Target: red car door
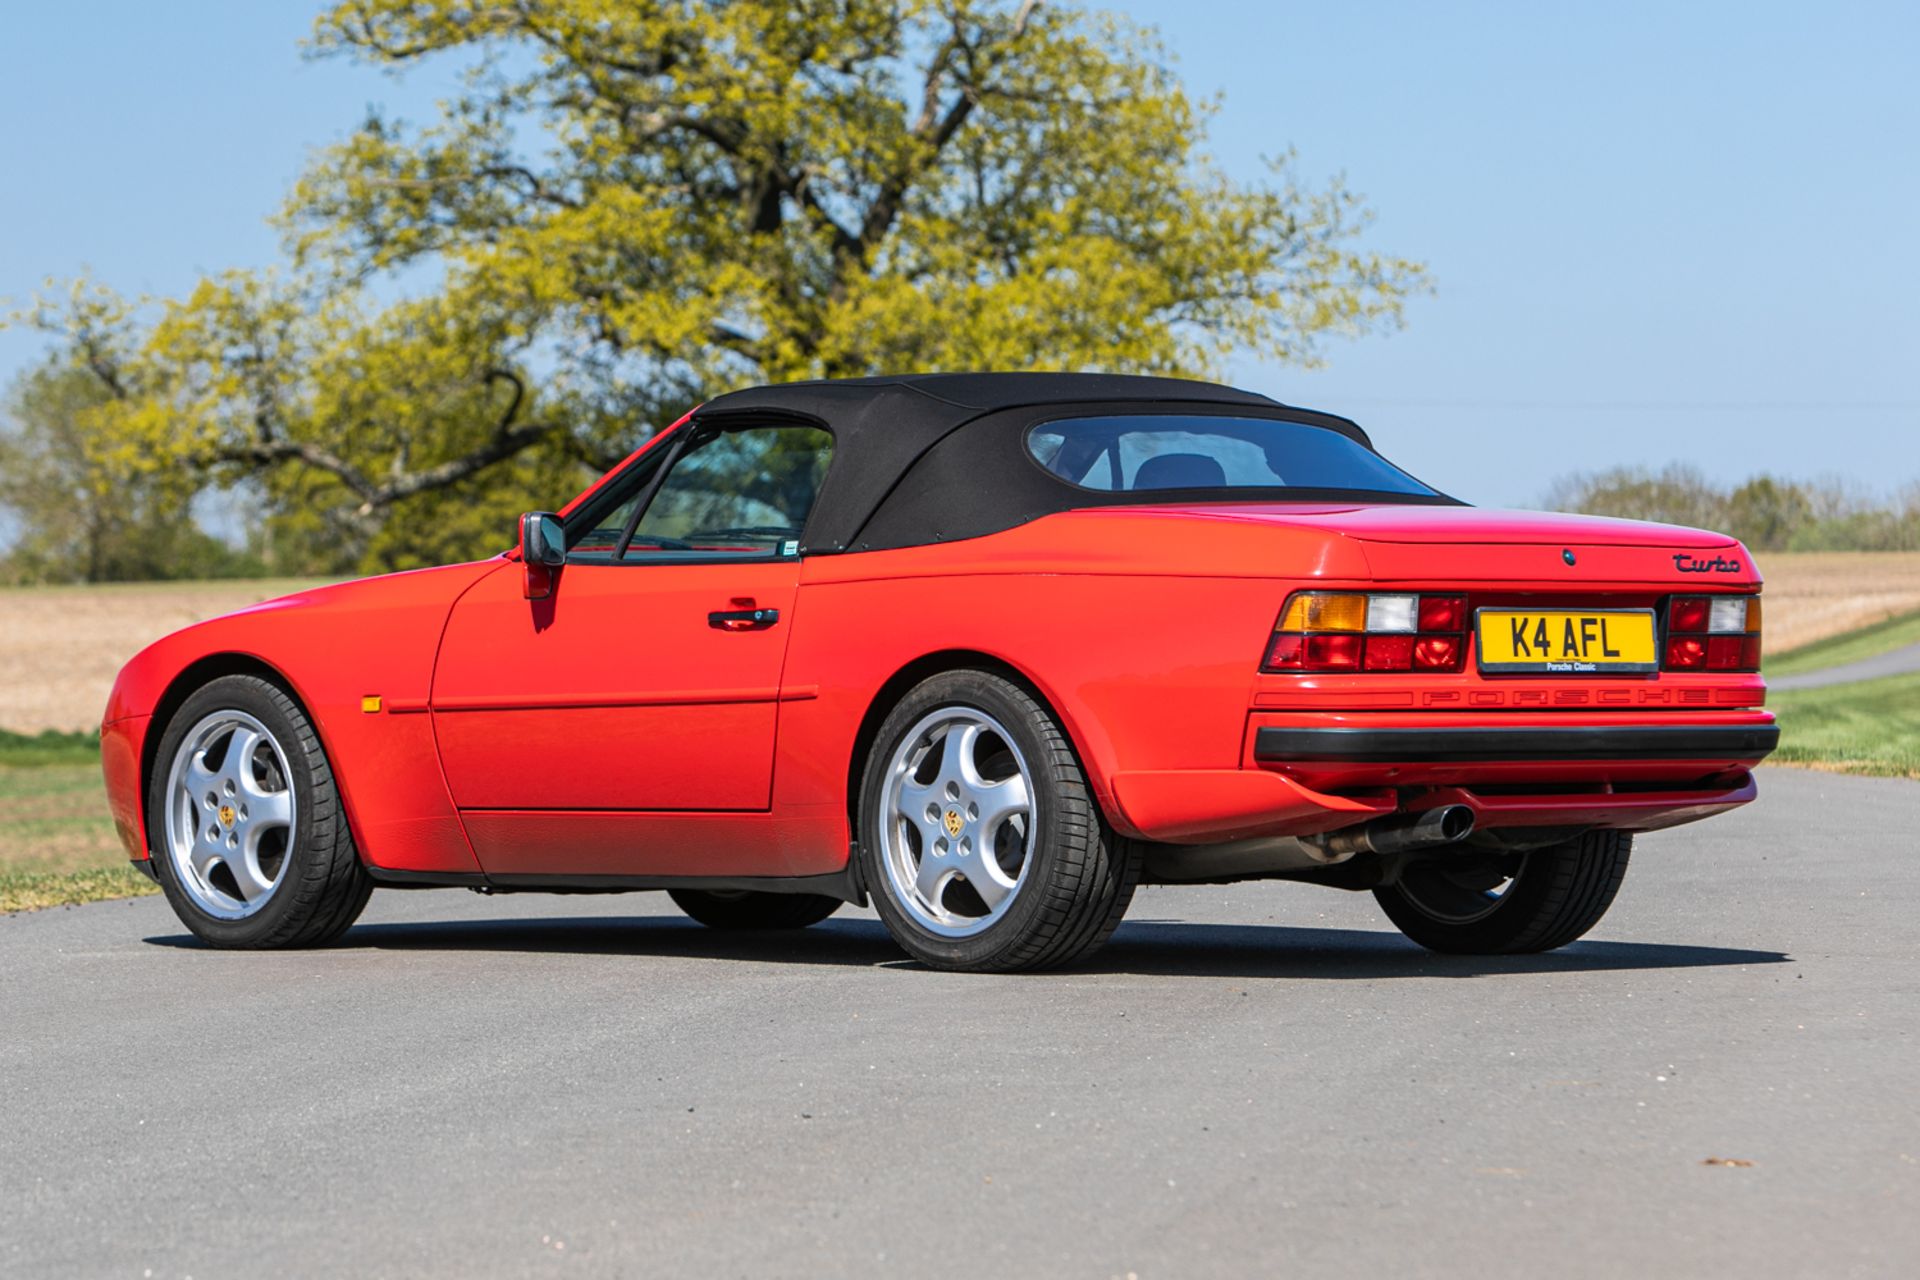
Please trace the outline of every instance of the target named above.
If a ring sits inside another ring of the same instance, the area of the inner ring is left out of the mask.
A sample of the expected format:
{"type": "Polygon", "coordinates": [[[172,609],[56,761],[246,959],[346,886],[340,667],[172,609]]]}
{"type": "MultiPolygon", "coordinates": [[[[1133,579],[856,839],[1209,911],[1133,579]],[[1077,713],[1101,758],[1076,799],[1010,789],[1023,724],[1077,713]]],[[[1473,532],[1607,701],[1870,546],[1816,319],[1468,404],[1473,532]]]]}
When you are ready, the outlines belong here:
{"type": "Polygon", "coordinates": [[[441,645],[431,699],[437,742],[450,789],[486,870],[565,872],[567,817],[591,813],[601,851],[590,858],[595,871],[607,871],[608,823],[632,816],[611,838],[631,838],[634,871],[655,867],[646,815],[742,813],[769,809],[780,682],[800,568],[799,534],[830,453],[831,437],[811,427],[780,424],[705,432],[635,475],[568,524],[569,556],[546,599],[526,599],[521,571],[512,565],[483,579],[453,607],[441,645]]]}

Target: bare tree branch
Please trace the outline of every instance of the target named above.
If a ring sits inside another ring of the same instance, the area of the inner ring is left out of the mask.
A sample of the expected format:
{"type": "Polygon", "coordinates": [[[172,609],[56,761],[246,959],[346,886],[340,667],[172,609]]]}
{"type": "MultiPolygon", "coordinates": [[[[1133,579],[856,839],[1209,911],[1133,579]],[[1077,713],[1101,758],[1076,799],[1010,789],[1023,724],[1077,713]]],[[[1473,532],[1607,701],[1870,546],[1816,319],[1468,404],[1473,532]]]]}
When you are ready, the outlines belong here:
{"type": "Polygon", "coordinates": [[[414,472],[382,487],[363,506],[362,510],[367,513],[418,493],[451,485],[521,452],[555,429],[557,423],[549,421],[528,423],[502,431],[486,444],[458,458],[414,472]]]}
{"type": "Polygon", "coordinates": [[[871,254],[895,223],[905,197],[925,165],[941,152],[964,125],[982,97],[984,77],[1025,33],[1040,0],[1024,0],[1014,19],[1009,35],[987,54],[977,72],[960,80],[958,95],[943,111],[940,106],[948,73],[956,56],[978,54],[956,21],[952,31],[930,62],[924,84],[921,110],[911,133],[921,146],[909,152],[882,185],[868,209],[857,238],[862,257],[871,254]]]}
{"type": "Polygon", "coordinates": [[[334,476],[366,503],[371,504],[379,490],[360,470],[330,451],[311,443],[274,439],[222,445],[215,448],[213,456],[215,461],[243,463],[262,468],[288,461],[296,461],[334,476]]]}
{"type": "Polygon", "coordinates": [[[525,381],[512,370],[496,367],[485,371],[487,383],[506,382],[512,393],[492,436],[485,443],[454,459],[416,470],[408,470],[405,450],[394,459],[387,482],[377,484],[356,466],[317,444],[274,437],[270,415],[264,408],[255,412],[255,424],[261,439],[217,446],[212,458],[261,468],[294,461],[333,476],[361,501],[354,516],[363,520],[406,498],[457,483],[525,450],[560,425],[553,421],[513,424],[526,397],[525,381]]]}

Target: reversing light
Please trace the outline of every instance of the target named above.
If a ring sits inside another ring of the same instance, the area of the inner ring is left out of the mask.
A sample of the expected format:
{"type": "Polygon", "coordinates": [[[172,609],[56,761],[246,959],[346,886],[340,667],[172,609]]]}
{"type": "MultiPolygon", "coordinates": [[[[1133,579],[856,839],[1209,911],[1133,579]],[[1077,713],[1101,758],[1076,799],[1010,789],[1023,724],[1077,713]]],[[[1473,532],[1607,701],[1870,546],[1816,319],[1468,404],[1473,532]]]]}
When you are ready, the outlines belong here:
{"type": "Polygon", "coordinates": [[[1432,596],[1404,593],[1299,592],[1290,597],[1280,614],[1261,668],[1269,672],[1403,672],[1414,671],[1451,672],[1460,670],[1464,662],[1467,603],[1464,595],[1432,596]]]}
{"type": "Polygon", "coordinates": [[[1716,634],[1743,634],[1748,631],[1749,597],[1724,597],[1711,600],[1709,607],[1707,631],[1716,634]]]}
{"type": "Polygon", "coordinates": [[[1664,666],[1668,670],[1726,672],[1758,672],[1761,662],[1762,607],[1759,597],[1730,595],[1726,596],[1676,596],[1669,601],[1667,613],[1667,637],[1664,666]]]}
{"type": "Polygon", "coordinates": [[[1413,595],[1382,595],[1367,596],[1366,630],[1371,633],[1412,633],[1417,631],[1418,597],[1413,595]]]}

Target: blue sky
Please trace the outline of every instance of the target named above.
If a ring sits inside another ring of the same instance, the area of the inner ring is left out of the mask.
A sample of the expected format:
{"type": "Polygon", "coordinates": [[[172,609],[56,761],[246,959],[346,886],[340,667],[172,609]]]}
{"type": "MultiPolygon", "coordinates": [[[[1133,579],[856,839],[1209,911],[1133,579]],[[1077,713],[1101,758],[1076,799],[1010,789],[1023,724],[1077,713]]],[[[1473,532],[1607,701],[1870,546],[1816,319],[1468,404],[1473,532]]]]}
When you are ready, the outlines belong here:
{"type": "MultiPolygon", "coordinates": [[[[1430,263],[1439,292],[1414,304],[1403,333],[1330,346],[1324,371],[1239,362],[1232,379],[1289,401],[1346,412],[1367,424],[1387,453],[1432,482],[1477,502],[1527,503],[1564,470],[1685,460],[1728,482],[1757,471],[1834,476],[1879,494],[1920,478],[1920,87],[1920,4],[1268,4],[1250,0],[1127,0],[1106,5],[1159,28],[1192,90],[1225,95],[1210,148],[1229,172],[1253,176],[1262,156],[1293,146],[1308,177],[1343,172],[1378,208],[1371,243],[1430,263]]],[[[8,5],[0,23],[0,295],[20,302],[46,278],[88,271],[128,292],[181,293],[201,272],[274,260],[278,239],[266,222],[310,149],[343,135],[372,101],[420,118],[448,83],[430,67],[403,81],[337,62],[306,63],[297,48],[315,9],[296,0],[201,0],[190,6],[98,0],[64,5],[8,5]]],[[[36,339],[0,331],[0,378],[35,359],[36,339]]]]}

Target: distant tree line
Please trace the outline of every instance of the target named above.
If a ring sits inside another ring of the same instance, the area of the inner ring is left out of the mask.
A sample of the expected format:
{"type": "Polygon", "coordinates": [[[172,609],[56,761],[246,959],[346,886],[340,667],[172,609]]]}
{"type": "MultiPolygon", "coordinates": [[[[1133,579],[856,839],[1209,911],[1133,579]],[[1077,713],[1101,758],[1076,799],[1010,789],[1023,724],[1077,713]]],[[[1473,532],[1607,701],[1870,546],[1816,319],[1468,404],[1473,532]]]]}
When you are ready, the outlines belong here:
{"type": "Polygon", "coordinates": [[[1695,467],[1676,463],[1656,471],[1638,465],[1564,476],[1553,483],[1542,504],[1549,509],[1708,528],[1728,532],[1756,551],[1879,551],[1920,550],[1920,481],[1909,485],[1891,500],[1871,498],[1835,480],[1802,482],[1761,474],[1732,487],[1718,486],[1695,467]]]}
{"type": "Polygon", "coordinates": [[[97,376],[53,362],[17,377],[0,398],[0,517],[5,517],[4,554],[0,554],[0,583],[91,582],[269,576],[259,530],[239,548],[206,532],[192,515],[193,501],[207,487],[207,477],[185,466],[154,467],[103,452],[91,416],[108,398],[97,376]]]}

